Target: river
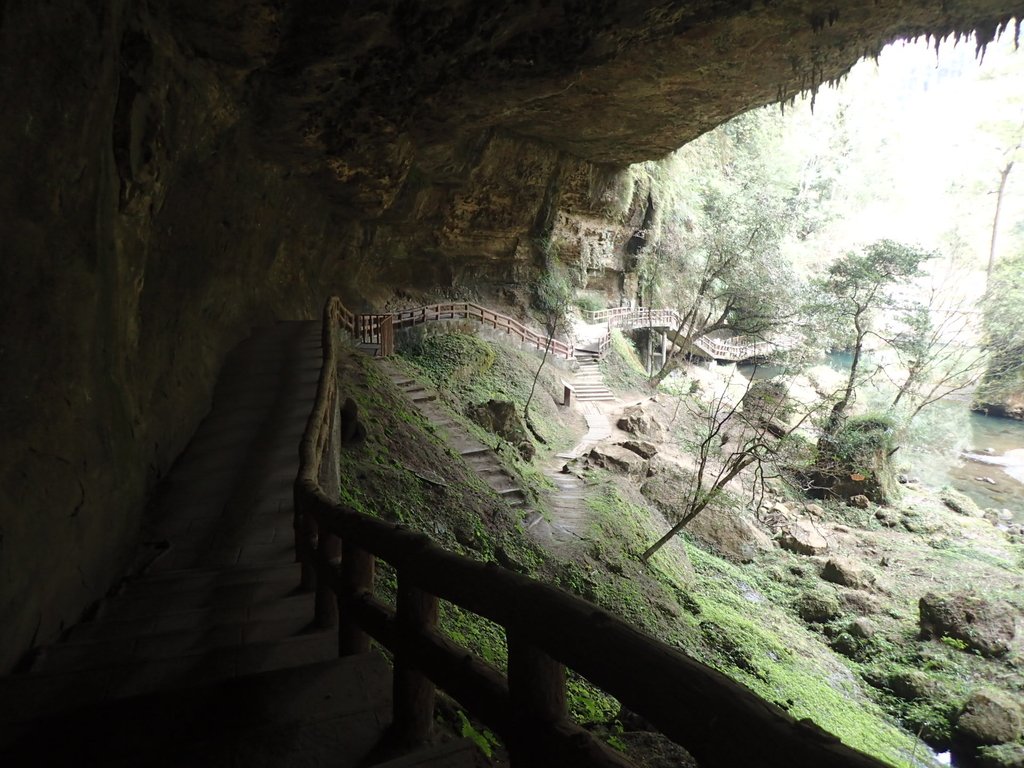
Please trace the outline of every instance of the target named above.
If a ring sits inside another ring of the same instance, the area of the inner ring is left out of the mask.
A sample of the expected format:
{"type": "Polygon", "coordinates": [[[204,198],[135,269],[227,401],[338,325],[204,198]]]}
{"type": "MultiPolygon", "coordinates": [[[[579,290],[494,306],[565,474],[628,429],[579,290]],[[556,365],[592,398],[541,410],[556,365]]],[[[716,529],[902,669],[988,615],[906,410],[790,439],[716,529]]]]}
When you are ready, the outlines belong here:
{"type": "Polygon", "coordinates": [[[947,415],[948,421],[964,428],[955,444],[935,446],[927,450],[919,448],[907,452],[903,459],[909,466],[910,472],[927,485],[938,487],[948,484],[969,496],[983,508],[1008,509],[1018,522],[1024,522],[1024,422],[970,412],[966,404],[958,402],[944,402],[933,405],[932,418],[947,415]]]}

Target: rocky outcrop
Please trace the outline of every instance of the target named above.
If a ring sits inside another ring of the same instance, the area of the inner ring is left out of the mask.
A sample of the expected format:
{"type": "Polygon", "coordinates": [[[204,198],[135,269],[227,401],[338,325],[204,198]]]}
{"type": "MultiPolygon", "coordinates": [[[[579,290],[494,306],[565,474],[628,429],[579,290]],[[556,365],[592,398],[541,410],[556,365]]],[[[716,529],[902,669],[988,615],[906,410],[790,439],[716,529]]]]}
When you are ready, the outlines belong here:
{"type": "Polygon", "coordinates": [[[822,623],[832,620],[841,614],[839,602],[834,594],[817,591],[809,591],[801,595],[794,606],[800,618],[809,623],[822,623]]]}
{"type": "Polygon", "coordinates": [[[642,404],[626,407],[617,422],[617,428],[636,436],[649,438],[658,442],[662,437],[663,431],[654,414],[642,404]]]}
{"type": "Polygon", "coordinates": [[[777,538],[779,545],[784,549],[801,555],[819,555],[825,553],[828,549],[828,542],[812,521],[805,519],[798,519],[786,525],[777,538]]]}
{"type": "Polygon", "coordinates": [[[1012,742],[1024,735],[1024,715],[1018,703],[1004,693],[996,690],[983,690],[972,692],[955,722],[955,735],[959,740],[973,746],[991,745],[1012,742]]]}
{"type": "MultiPolygon", "coordinates": [[[[771,548],[771,539],[744,512],[711,504],[686,524],[684,531],[725,558],[738,562],[750,562],[761,552],[771,548]]],[[[666,514],[670,522],[675,522],[688,512],[690,478],[677,470],[665,467],[644,483],[640,491],[666,514]]]]}
{"type": "Polygon", "coordinates": [[[825,580],[838,585],[859,589],[867,588],[875,584],[876,578],[874,573],[862,563],[852,559],[843,557],[833,557],[828,560],[821,571],[821,577],[825,580]]]}
{"type": "Polygon", "coordinates": [[[1017,634],[1016,608],[1002,601],[994,601],[969,592],[960,592],[945,596],[928,593],[919,599],[919,621],[921,637],[926,639],[948,637],[961,642],[968,648],[988,657],[1004,656],[1014,648],[1017,634]]]}
{"type": "Polygon", "coordinates": [[[589,461],[595,465],[609,470],[623,473],[641,478],[646,475],[648,467],[648,461],[636,453],[618,445],[601,445],[592,449],[589,454],[589,461]]]}
{"type": "Polygon", "coordinates": [[[492,399],[487,402],[469,405],[466,412],[469,417],[483,428],[514,446],[524,460],[531,461],[536,450],[530,438],[525,424],[514,403],[507,401],[492,399]]]}

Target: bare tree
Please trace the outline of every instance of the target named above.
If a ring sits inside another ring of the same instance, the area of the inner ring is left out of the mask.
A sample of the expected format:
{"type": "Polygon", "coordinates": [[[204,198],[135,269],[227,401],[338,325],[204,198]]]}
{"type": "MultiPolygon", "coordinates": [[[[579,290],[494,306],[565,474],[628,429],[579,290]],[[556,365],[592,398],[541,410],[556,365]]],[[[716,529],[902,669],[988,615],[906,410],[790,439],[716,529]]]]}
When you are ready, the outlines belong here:
{"type": "Polygon", "coordinates": [[[790,407],[784,391],[780,397],[752,398],[754,384],[753,377],[746,384],[742,397],[731,401],[726,386],[708,402],[690,406],[693,421],[701,426],[694,450],[696,468],[683,515],[666,533],[643,552],[641,559],[645,562],[721,496],[726,487],[746,469],[754,466],[755,482],[763,483],[770,473],[775,475],[792,454],[796,433],[817,410],[811,407],[796,419],[783,419],[790,407]]]}

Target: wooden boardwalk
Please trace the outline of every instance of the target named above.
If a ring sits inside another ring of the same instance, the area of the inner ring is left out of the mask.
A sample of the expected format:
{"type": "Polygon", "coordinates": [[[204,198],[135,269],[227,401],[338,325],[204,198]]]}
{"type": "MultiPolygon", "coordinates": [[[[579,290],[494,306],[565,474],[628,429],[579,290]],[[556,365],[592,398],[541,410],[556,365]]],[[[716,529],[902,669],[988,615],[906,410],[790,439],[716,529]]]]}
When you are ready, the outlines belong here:
{"type": "Polygon", "coordinates": [[[71,628],[61,642],[43,650],[29,670],[0,679],[0,765],[206,766],[331,766],[345,768],[370,765],[475,766],[474,748],[460,741],[391,763],[371,757],[392,717],[391,668],[376,651],[339,659],[337,632],[313,626],[314,594],[300,590],[293,524],[293,484],[298,471],[298,443],[311,410],[321,366],[320,323],[281,323],[258,332],[229,355],[217,385],[211,411],[157,493],[143,539],[161,543],[139,552],[145,568],[99,604],[94,616],[71,628]]]}

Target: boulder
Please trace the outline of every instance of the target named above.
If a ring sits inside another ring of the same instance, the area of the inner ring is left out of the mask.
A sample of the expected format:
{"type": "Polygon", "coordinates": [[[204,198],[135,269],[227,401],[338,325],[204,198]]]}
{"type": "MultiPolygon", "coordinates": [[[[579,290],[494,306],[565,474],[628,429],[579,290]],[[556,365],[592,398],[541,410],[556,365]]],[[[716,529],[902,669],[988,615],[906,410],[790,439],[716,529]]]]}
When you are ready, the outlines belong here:
{"type": "Polygon", "coordinates": [[[930,592],[919,599],[919,616],[920,634],[923,639],[949,637],[962,641],[969,648],[987,657],[1003,656],[1013,649],[1017,633],[1016,610],[1006,602],[989,600],[971,592],[957,592],[944,597],[930,592]]]}
{"type": "Polygon", "coordinates": [[[858,590],[851,590],[842,592],[840,598],[844,606],[850,610],[861,615],[869,615],[877,613],[881,610],[881,606],[873,596],[866,592],[858,590]]]}
{"type": "Polygon", "coordinates": [[[848,626],[846,630],[852,637],[865,640],[870,639],[875,635],[877,629],[872,621],[865,617],[856,617],[848,626]]]}
{"type": "Polygon", "coordinates": [[[778,538],[779,543],[782,548],[799,554],[810,555],[819,555],[825,553],[828,548],[828,542],[811,521],[802,518],[796,520],[785,527],[778,538]]]}
{"type": "Polygon", "coordinates": [[[832,620],[841,614],[839,602],[834,595],[825,592],[815,591],[804,592],[797,600],[795,606],[797,613],[804,622],[811,623],[822,623],[832,620]]]}
{"type": "Polygon", "coordinates": [[[976,763],[978,768],[1024,768],[1024,744],[1016,743],[982,747],[977,750],[976,763]]]}
{"type": "Polygon", "coordinates": [[[597,466],[610,470],[636,476],[643,477],[647,473],[648,461],[637,454],[618,445],[594,446],[589,455],[590,461],[597,466]]]}
{"type": "Polygon", "coordinates": [[[466,409],[466,415],[482,427],[513,445],[525,460],[530,461],[535,454],[535,448],[529,436],[525,424],[514,403],[507,401],[492,399],[486,402],[469,405],[466,409]]]}
{"type": "Polygon", "coordinates": [[[825,511],[823,507],[815,503],[806,503],[803,508],[809,516],[816,518],[823,518],[825,515],[825,511]]]}
{"type": "Polygon", "coordinates": [[[726,510],[709,508],[688,523],[685,530],[727,559],[742,563],[751,562],[759,552],[770,550],[772,546],[770,537],[745,515],[738,510],[726,510]]]}
{"type": "Polygon", "coordinates": [[[838,557],[833,557],[826,563],[821,572],[821,577],[825,580],[838,585],[858,589],[862,589],[873,585],[876,580],[874,573],[860,562],[848,558],[838,557]]]}
{"type": "Polygon", "coordinates": [[[655,440],[660,440],[662,436],[662,430],[652,414],[647,411],[642,403],[625,408],[617,423],[617,427],[633,435],[649,437],[655,440]]]}
{"type": "Polygon", "coordinates": [[[890,674],[885,682],[886,688],[895,696],[905,701],[909,701],[929,699],[936,697],[939,692],[939,685],[925,673],[919,670],[910,668],[901,668],[890,674]]]}
{"type": "Polygon", "coordinates": [[[984,516],[984,512],[971,498],[960,492],[951,488],[944,488],[940,494],[940,499],[945,506],[951,510],[959,514],[970,517],[980,518],[984,516]]]}
{"type": "Polygon", "coordinates": [[[976,691],[969,696],[955,723],[955,732],[957,740],[973,746],[990,745],[1016,741],[1024,732],[1024,714],[1018,704],[1008,695],[1000,691],[988,689],[976,691]]]}
{"type": "Polygon", "coordinates": [[[867,509],[870,505],[870,500],[867,495],[862,494],[858,494],[850,497],[848,501],[851,506],[862,509],[867,509]]]}
{"type": "Polygon", "coordinates": [[[645,459],[652,459],[658,452],[657,446],[647,441],[641,440],[628,440],[619,444],[624,448],[637,454],[645,459]]]}

